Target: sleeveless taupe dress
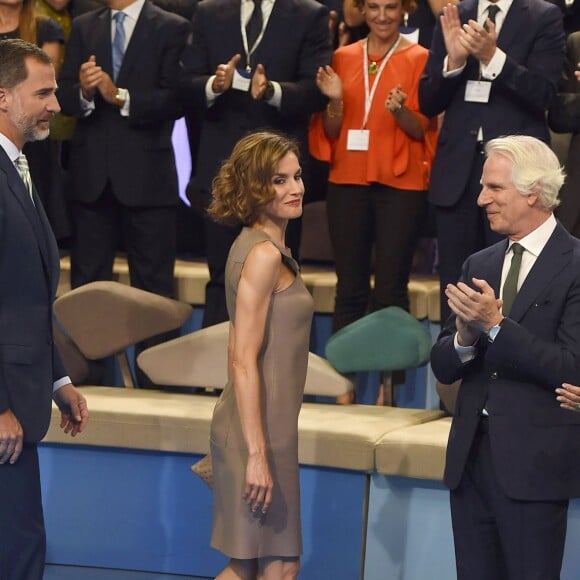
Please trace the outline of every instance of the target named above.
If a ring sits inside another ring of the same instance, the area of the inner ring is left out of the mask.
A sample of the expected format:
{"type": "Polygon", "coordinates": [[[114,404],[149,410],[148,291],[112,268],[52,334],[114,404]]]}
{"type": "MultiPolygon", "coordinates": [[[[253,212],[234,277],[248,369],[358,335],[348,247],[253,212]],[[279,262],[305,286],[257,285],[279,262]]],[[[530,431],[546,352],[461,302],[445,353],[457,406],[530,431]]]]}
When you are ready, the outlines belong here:
{"type": "Polygon", "coordinates": [[[281,251],[283,261],[297,276],[288,289],[273,293],[267,318],[263,343],[258,362],[262,385],[262,414],[268,447],[268,459],[274,482],[273,499],[267,514],[253,513],[243,500],[247,459],[247,451],[240,424],[233,383],[229,381],[218,401],[212,418],[210,442],[214,477],[212,546],[232,558],[251,559],[271,556],[298,557],[302,552],[298,458],[298,437],[297,422],[302,400],[307,368],[313,302],[298,273],[298,267],[288,250],[273,242],[263,231],[245,227],[232,246],[226,265],[226,297],[230,320],[234,320],[237,289],[243,265],[250,250],[258,243],[270,241],[281,251]]]}

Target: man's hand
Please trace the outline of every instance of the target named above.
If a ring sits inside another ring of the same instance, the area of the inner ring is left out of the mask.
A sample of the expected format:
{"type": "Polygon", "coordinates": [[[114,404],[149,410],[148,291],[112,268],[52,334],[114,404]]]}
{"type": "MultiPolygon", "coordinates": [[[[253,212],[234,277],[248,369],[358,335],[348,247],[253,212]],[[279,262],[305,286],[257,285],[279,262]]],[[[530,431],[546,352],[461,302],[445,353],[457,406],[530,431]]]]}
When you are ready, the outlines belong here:
{"type": "Polygon", "coordinates": [[[83,96],[88,101],[93,101],[96,91],[104,73],[101,67],[96,65],[96,57],[92,54],[88,60],[81,65],[79,72],[79,79],[83,96]]]}
{"type": "Polygon", "coordinates": [[[5,464],[8,460],[11,465],[17,461],[22,451],[23,443],[23,430],[19,421],[10,409],[0,413],[0,464],[5,464]]]}
{"type": "Polygon", "coordinates": [[[60,388],[55,392],[53,397],[55,402],[61,411],[61,419],[60,426],[65,432],[73,437],[84,430],[89,419],[89,413],[85,397],[70,383],[60,388]]]}
{"type": "Polygon", "coordinates": [[[256,100],[262,99],[267,88],[268,84],[268,80],[266,76],[265,68],[262,64],[258,64],[255,69],[252,77],[250,90],[252,98],[256,100]]]}
{"type": "MultiPolygon", "coordinates": [[[[458,331],[465,330],[465,338],[469,340],[477,332],[488,332],[490,328],[502,321],[503,317],[500,311],[502,301],[496,298],[494,291],[485,280],[472,278],[473,283],[480,291],[474,290],[462,281],[456,285],[449,284],[445,291],[450,309],[462,320],[457,323],[458,331]]],[[[464,338],[460,335],[460,339],[464,338]]]]}
{"type": "Polygon", "coordinates": [[[241,58],[241,54],[235,54],[227,63],[218,65],[215,72],[215,77],[212,84],[212,89],[213,93],[220,94],[230,89],[232,85],[234,72],[241,58]]]}
{"type": "Polygon", "coordinates": [[[497,48],[497,37],[494,23],[487,19],[486,23],[488,30],[474,20],[469,20],[468,23],[463,25],[462,32],[459,38],[462,45],[468,53],[472,55],[484,65],[488,65],[492,58],[497,48]]]}
{"type": "Polygon", "coordinates": [[[118,104],[115,98],[117,93],[117,87],[113,81],[108,73],[103,72],[101,76],[100,81],[98,87],[99,92],[104,100],[109,103],[114,105],[118,104]]]}
{"type": "Polygon", "coordinates": [[[441,19],[441,25],[443,37],[448,57],[448,72],[458,69],[464,66],[466,62],[469,53],[461,40],[463,33],[457,7],[453,4],[449,4],[443,8],[441,19]]]}

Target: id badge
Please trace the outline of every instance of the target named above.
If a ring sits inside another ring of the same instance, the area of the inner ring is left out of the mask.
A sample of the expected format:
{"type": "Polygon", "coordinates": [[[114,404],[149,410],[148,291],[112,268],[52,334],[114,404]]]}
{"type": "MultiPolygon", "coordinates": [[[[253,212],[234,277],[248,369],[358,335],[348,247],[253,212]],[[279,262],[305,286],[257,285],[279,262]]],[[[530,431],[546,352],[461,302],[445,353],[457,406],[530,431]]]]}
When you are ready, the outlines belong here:
{"type": "Polygon", "coordinates": [[[465,96],[465,102],[488,103],[489,100],[492,83],[488,81],[481,81],[469,80],[466,85],[465,96]]]}
{"type": "Polygon", "coordinates": [[[369,145],[369,141],[370,131],[365,129],[350,129],[347,134],[347,150],[356,151],[368,151],[369,145]]]}
{"type": "Polygon", "coordinates": [[[250,89],[251,81],[251,73],[243,69],[238,68],[234,70],[232,82],[232,88],[241,91],[246,92],[250,89]]]}

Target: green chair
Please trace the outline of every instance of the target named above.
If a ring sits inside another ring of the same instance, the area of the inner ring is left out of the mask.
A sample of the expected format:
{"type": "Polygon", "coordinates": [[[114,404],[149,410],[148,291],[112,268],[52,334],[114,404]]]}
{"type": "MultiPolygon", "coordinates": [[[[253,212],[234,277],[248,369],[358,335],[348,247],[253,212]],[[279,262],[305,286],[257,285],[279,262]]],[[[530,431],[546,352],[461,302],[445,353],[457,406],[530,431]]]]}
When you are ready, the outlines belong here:
{"type": "MultiPolygon", "coordinates": [[[[391,306],[369,314],[341,329],[330,337],[325,350],[326,358],[340,373],[348,373],[378,371],[385,374],[398,370],[412,369],[425,365],[429,360],[432,343],[430,334],[424,326],[406,311],[398,307],[391,306]]],[[[392,401],[396,400],[393,391],[392,401]]]]}

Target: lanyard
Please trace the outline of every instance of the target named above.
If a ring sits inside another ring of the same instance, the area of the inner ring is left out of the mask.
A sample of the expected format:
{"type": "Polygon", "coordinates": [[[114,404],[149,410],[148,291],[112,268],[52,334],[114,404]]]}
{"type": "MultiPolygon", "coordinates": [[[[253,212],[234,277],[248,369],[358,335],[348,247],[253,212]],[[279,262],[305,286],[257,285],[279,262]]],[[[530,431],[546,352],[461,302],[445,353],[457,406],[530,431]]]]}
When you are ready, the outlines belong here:
{"type": "MultiPolygon", "coordinates": [[[[240,9],[240,21],[242,38],[243,42],[243,46],[246,57],[246,70],[248,73],[251,72],[250,59],[252,55],[255,51],[259,45],[264,35],[267,23],[263,18],[262,29],[256,40],[251,48],[248,47],[248,43],[246,27],[246,23],[244,23],[244,11],[240,9]]],[[[255,5],[254,8],[255,11],[255,5]]]]}
{"type": "Polygon", "coordinates": [[[365,97],[365,109],[362,129],[365,129],[367,124],[371,106],[380,78],[387,63],[399,44],[402,36],[399,34],[396,40],[384,58],[377,73],[371,90],[369,90],[368,54],[367,48],[368,44],[368,38],[365,39],[362,45],[363,49],[363,68],[365,97]]]}

